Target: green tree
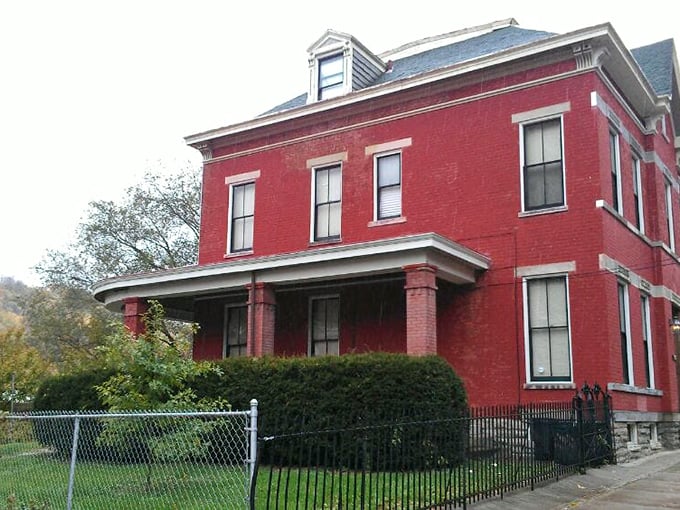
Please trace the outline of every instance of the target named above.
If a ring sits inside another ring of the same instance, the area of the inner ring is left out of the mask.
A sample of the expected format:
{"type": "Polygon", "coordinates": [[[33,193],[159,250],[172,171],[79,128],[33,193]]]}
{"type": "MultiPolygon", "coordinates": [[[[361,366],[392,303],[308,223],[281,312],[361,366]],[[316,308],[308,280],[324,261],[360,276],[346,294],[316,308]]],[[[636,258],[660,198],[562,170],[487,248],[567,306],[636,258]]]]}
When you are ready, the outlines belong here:
{"type": "Polygon", "coordinates": [[[160,168],[148,172],[140,183],[127,189],[121,201],[94,201],[90,203],[85,219],[77,228],[75,239],[65,250],[50,250],[36,268],[43,284],[88,289],[94,282],[110,277],[133,273],[158,270],[192,264],[196,261],[200,221],[200,182],[198,166],[188,162],[181,168],[173,173],[160,168]]]}
{"type": "Polygon", "coordinates": [[[54,373],[54,366],[33,347],[25,341],[23,327],[0,331],[0,408],[10,409],[10,402],[27,402],[32,399],[41,381],[54,373]]]}

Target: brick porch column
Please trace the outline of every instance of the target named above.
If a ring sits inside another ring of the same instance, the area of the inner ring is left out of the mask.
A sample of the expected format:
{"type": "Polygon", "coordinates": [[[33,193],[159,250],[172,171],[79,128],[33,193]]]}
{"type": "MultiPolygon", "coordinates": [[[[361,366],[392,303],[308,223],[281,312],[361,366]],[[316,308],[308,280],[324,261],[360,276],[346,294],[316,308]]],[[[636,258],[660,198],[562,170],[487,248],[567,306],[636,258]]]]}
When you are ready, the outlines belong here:
{"type": "Polygon", "coordinates": [[[136,337],[144,333],[146,328],[143,317],[148,310],[148,304],[146,300],[141,298],[126,298],[123,300],[124,308],[124,324],[129,331],[136,337]]]}
{"type": "Polygon", "coordinates": [[[249,292],[248,310],[247,343],[247,351],[248,355],[258,357],[274,353],[275,319],[275,307],[276,303],[273,285],[262,282],[258,282],[253,286],[249,284],[246,286],[249,292]]]}
{"type": "Polygon", "coordinates": [[[437,354],[437,335],[436,326],[437,318],[436,295],[437,288],[436,283],[436,267],[426,264],[416,264],[403,267],[406,275],[405,291],[406,297],[407,353],[415,356],[437,354]]]}

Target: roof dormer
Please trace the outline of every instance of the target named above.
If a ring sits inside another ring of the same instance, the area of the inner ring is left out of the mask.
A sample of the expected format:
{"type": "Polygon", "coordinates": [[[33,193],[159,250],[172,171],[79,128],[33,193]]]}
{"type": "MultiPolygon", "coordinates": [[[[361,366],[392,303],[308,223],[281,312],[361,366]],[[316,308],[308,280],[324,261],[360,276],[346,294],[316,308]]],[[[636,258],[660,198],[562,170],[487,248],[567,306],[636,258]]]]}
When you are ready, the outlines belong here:
{"type": "Polygon", "coordinates": [[[325,34],[320,38],[308,49],[310,74],[310,84],[307,102],[311,103],[339,96],[368,86],[386,70],[386,64],[351,35],[328,29],[325,34]]]}

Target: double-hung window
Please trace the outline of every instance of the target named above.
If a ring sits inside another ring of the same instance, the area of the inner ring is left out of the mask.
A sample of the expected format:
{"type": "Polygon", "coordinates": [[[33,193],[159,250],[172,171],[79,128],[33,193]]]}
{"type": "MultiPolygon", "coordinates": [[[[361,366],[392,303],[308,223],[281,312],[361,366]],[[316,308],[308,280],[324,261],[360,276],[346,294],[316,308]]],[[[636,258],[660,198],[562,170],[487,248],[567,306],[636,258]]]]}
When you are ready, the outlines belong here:
{"type": "Polygon", "coordinates": [[[230,229],[228,253],[234,253],[253,250],[254,204],[255,206],[255,182],[248,182],[250,183],[236,184],[232,185],[230,189],[230,229]]]}
{"type": "Polygon", "coordinates": [[[641,316],[642,336],[645,359],[645,364],[646,386],[649,388],[655,388],[655,382],[652,346],[651,329],[649,296],[642,294],[641,297],[641,316]]]}
{"type": "Polygon", "coordinates": [[[669,246],[672,251],[675,251],[675,244],[674,221],[673,215],[672,196],[672,184],[667,180],[665,180],[665,195],[666,215],[666,219],[669,242],[669,246]]]}
{"type": "Polygon", "coordinates": [[[375,214],[375,219],[380,220],[399,217],[401,216],[401,153],[394,153],[385,155],[377,155],[375,158],[375,187],[376,191],[375,204],[376,209],[375,214]]]}
{"type": "Polygon", "coordinates": [[[314,193],[313,228],[313,240],[318,241],[340,239],[341,225],[342,191],[341,164],[320,168],[314,169],[313,195],[314,193]]]}
{"type": "Polygon", "coordinates": [[[612,190],[612,205],[619,215],[623,215],[623,206],[621,180],[620,159],[619,136],[617,132],[610,130],[609,133],[610,159],[611,182],[612,190]]]}
{"type": "Polygon", "coordinates": [[[633,183],[633,187],[635,206],[635,225],[640,233],[644,234],[645,230],[644,223],[643,190],[641,175],[641,168],[640,159],[637,155],[633,154],[632,159],[633,183]]]}
{"type": "Polygon", "coordinates": [[[225,309],[224,336],[223,345],[223,358],[246,356],[247,352],[247,306],[240,305],[236,306],[227,305],[225,309]]]}
{"type": "Polygon", "coordinates": [[[525,279],[525,304],[529,367],[530,380],[534,382],[549,381],[571,381],[571,358],[567,276],[549,276],[551,277],[529,278],[525,279]]]}
{"type": "Polygon", "coordinates": [[[622,361],[622,370],[623,382],[630,385],[634,384],[633,378],[632,355],[632,348],[630,336],[630,314],[628,285],[619,281],[617,285],[619,313],[619,323],[620,341],[622,361]]]}
{"type": "Polygon", "coordinates": [[[318,100],[326,99],[338,96],[342,94],[344,87],[344,58],[342,53],[319,59],[318,65],[318,100]]]}
{"type": "Polygon", "coordinates": [[[564,171],[562,151],[562,119],[561,117],[523,125],[523,206],[525,211],[529,211],[561,206],[565,205],[564,178],[564,171]]]}
{"type": "Polygon", "coordinates": [[[335,355],[339,354],[339,308],[340,300],[338,296],[325,296],[311,298],[310,303],[310,355],[315,356],[331,354],[335,355]]]}

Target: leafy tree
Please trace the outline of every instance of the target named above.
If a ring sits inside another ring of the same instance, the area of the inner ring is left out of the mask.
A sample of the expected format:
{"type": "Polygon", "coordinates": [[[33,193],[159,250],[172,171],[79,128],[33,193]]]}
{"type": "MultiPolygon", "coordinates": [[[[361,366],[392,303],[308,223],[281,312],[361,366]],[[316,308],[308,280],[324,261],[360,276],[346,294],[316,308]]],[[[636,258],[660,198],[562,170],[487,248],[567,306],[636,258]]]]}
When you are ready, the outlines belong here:
{"type": "Polygon", "coordinates": [[[0,408],[10,408],[10,402],[26,402],[32,399],[41,381],[54,373],[54,367],[33,347],[25,341],[23,328],[15,328],[6,330],[0,332],[0,408]]]}
{"type": "Polygon", "coordinates": [[[22,302],[25,296],[30,292],[30,288],[22,282],[9,277],[0,277],[0,330],[21,327],[23,310],[22,302]]]}
{"type": "Polygon", "coordinates": [[[196,259],[200,220],[200,189],[199,168],[188,161],[179,171],[169,172],[159,169],[147,173],[142,182],[127,189],[121,202],[105,201],[94,201],[90,203],[85,219],[77,228],[75,239],[64,251],[50,250],[36,269],[44,284],[88,289],[94,282],[106,278],[126,274],[164,269],[195,263],[196,259]]]}

